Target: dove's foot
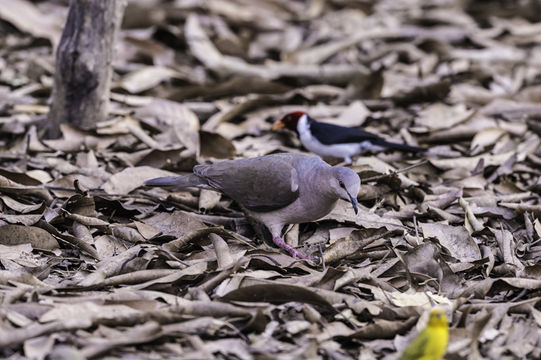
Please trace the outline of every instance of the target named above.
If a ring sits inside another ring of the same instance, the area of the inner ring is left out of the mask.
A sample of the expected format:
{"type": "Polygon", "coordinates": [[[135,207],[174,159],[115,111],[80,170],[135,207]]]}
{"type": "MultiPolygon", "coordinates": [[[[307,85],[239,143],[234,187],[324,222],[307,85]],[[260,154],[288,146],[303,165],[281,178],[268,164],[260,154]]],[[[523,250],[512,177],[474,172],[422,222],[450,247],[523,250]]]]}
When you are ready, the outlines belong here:
{"type": "Polygon", "coordinates": [[[286,243],[285,243],[281,237],[276,237],[272,239],[274,243],[275,244],[279,247],[285,250],[294,258],[305,259],[309,259],[308,257],[295,249],[286,243]]]}

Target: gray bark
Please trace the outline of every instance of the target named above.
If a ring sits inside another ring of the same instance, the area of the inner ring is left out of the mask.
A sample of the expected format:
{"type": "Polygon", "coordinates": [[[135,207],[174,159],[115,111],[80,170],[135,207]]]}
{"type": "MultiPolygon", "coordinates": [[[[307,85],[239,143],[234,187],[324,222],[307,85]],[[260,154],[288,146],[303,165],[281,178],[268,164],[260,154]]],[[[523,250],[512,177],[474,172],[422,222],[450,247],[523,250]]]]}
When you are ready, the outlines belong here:
{"type": "Polygon", "coordinates": [[[115,39],[122,21],[122,15],[126,4],[126,0],[71,0],[67,19],[57,51],[52,104],[48,120],[48,136],[53,138],[60,137],[60,124],[66,122],[81,130],[90,130],[95,128],[98,122],[106,120],[108,112],[110,83],[112,74],[112,63],[115,39]]]}

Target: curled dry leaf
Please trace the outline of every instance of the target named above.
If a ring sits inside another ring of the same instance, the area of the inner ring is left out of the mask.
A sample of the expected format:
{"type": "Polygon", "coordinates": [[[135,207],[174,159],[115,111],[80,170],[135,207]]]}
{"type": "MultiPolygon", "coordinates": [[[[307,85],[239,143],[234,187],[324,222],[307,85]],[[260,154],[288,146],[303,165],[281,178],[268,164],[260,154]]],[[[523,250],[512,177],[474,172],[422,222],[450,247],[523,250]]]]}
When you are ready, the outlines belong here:
{"type": "Polygon", "coordinates": [[[472,140],[470,146],[470,150],[480,152],[485,148],[489,146],[494,145],[500,138],[506,134],[505,130],[497,128],[488,128],[490,129],[485,129],[477,133],[472,140]]]}
{"type": "Polygon", "coordinates": [[[136,94],[153,88],[161,82],[168,79],[176,77],[178,72],[168,68],[157,66],[148,66],[127,74],[121,81],[121,87],[131,93],[136,94]]]}
{"type": "Polygon", "coordinates": [[[205,189],[201,189],[200,191],[199,198],[198,207],[200,211],[205,212],[209,210],[212,210],[219,202],[221,198],[221,193],[214,191],[205,189]]]}

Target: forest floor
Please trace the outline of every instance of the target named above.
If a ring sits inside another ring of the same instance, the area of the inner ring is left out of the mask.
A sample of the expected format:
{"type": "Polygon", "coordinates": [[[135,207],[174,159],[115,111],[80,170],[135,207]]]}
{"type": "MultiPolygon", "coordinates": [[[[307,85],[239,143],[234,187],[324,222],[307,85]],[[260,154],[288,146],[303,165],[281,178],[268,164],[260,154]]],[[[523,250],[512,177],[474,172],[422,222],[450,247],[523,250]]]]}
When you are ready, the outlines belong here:
{"type": "Polygon", "coordinates": [[[445,359],[541,359],[541,150],[541,6],[538,1],[364,0],[281,0],[131,1],[127,8],[115,55],[110,120],[88,133],[63,125],[61,139],[43,138],[52,89],[55,53],[67,12],[67,0],[9,0],[0,9],[0,356],[11,359],[78,358],[295,359],[395,359],[425,323],[430,299],[446,309],[450,322],[450,340],[445,359]],[[357,156],[351,166],[362,178],[358,215],[344,202],[321,221],[293,226],[285,236],[291,245],[325,260],[318,264],[296,259],[258,239],[239,207],[227,197],[208,190],[176,192],[142,187],[144,179],[188,172],[195,164],[274,153],[303,151],[293,133],[271,131],[273,121],[292,110],[305,110],[318,120],[362,128],[398,142],[430,148],[426,154],[387,152],[357,156]]]}

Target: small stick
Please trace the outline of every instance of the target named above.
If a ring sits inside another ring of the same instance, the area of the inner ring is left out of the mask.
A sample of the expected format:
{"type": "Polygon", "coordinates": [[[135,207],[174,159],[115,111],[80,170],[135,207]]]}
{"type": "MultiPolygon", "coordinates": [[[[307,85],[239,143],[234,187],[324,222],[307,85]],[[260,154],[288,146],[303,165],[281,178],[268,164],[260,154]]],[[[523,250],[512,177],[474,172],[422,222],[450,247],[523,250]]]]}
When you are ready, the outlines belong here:
{"type": "Polygon", "coordinates": [[[391,173],[370,177],[365,179],[361,179],[362,182],[366,183],[366,182],[378,180],[387,177],[397,174],[409,171],[410,170],[428,163],[428,160],[423,160],[423,161],[401,169],[393,171],[391,173]]]}

